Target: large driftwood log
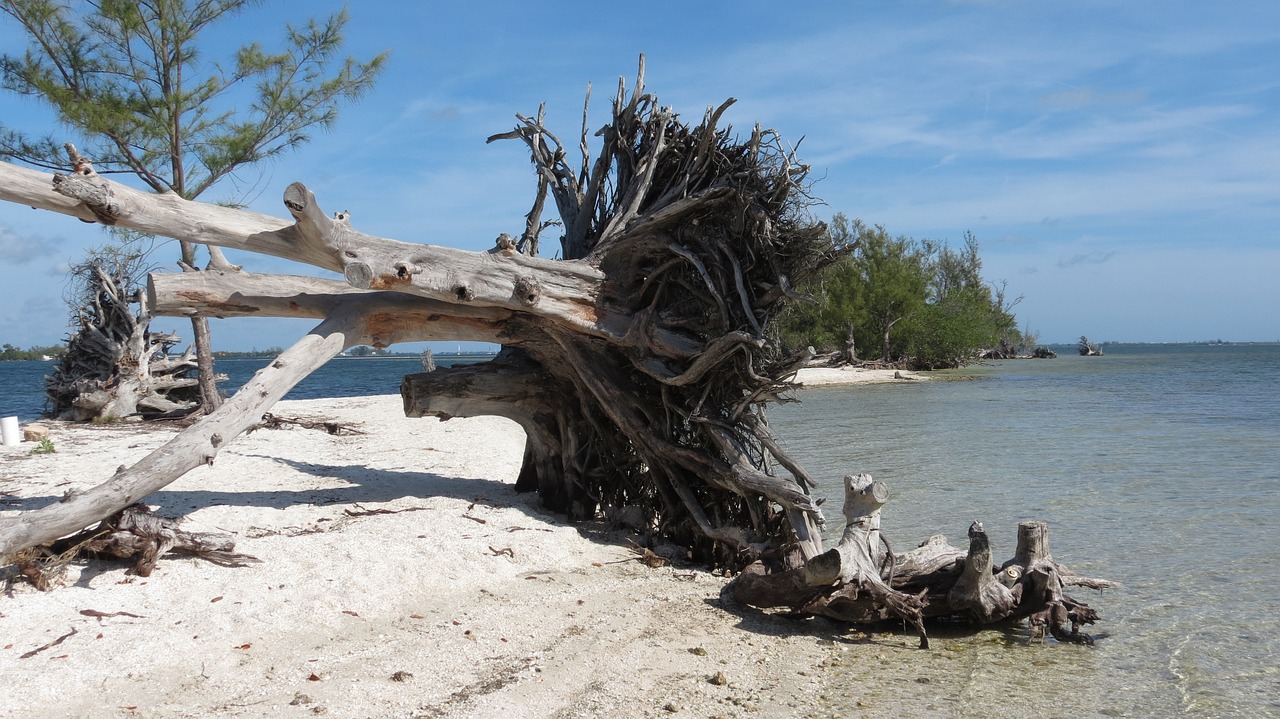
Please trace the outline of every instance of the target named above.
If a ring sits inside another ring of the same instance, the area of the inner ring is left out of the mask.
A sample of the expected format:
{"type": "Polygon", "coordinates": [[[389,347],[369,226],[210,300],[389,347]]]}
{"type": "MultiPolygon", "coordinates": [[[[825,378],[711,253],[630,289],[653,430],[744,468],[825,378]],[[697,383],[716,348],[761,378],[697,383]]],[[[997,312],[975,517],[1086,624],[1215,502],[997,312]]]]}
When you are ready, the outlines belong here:
{"type": "MultiPolygon", "coordinates": [[[[846,529],[837,547],[824,554],[811,480],[770,432],[761,407],[788,388],[795,368],[812,356],[781,357],[765,330],[793,293],[790,287],[852,247],[837,247],[821,225],[806,218],[805,169],[774,133],[757,128],[741,142],[716,125],[728,101],[691,128],[643,89],[643,70],[631,95],[621,86],[596,160],[589,158],[585,123],[581,133],[582,165],[571,167],[564,145],[542,125],[542,112],[494,139],[518,139],[529,148],[539,180],[537,197],[519,242],[502,233],[494,250],[478,253],[375,237],[354,230],[346,213],[328,217],[307,189],[296,182],[283,195],[292,222],[165,195],[144,194],[96,176],[86,164],[73,174],[52,176],[0,163],[0,198],[152,234],[285,257],[340,273],[346,282],[223,271],[151,276],[147,295],[155,313],[193,317],[279,316],[323,319],[317,327],[255,376],[234,397],[145,458],[99,485],[40,509],[0,518],[0,556],[13,557],[109,518],[215,456],[220,448],[253,425],[296,383],[346,347],[435,339],[493,341],[505,346],[497,361],[407,377],[401,387],[406,414],[440,418],[496,413],[517,420],[529,436],[519,487],[537,490],[551,507],[588,518],[602,509],[638,509],[648,529],[693,549],[696,557],[747,569],[728,588],[743,603],[860,622],[899,617],[916,627],[925,646],[924,617],[957,616],[980,622],[1025,617],[1064,641],[1088,641],[1078,630],[1097,614],[1062,593],[1066,585],[1105,587],[1106,581],[1075,577],[1050,558],[1045,528],[1027,527],[1015,558],[994,577],[989,541],[975,522],[967,553],[933,540],[898,559],[890,552],[879,527],[885,488],[864,474],[846,479],[846,529]],[[564,227],[561,262],[533,257],[548,193],[564,227]]],[[[157,557],[170,542],[164,531],[143,542],[147,557],[157,557]]]]}
{"type": "Polygon", "coordinates": [[[389,289],[456,304],[463,302],[530,312],[605,334],[607,323],[626,332],[626,317],[609,322],[599,321],[594,310],[603,275],[586,263],[558,262],[504,252],[477,253],[453,248],[404,242],[367,235],[352,228],[349,213],[330,218],[320,210],[313,194],[298,182],[286,189],[284,203],[295,222],[247,211],[182,199],[178,195],[145,193],[111,181],[88,170],[88,174],[53,175],[0,162],[0,199],[151,234],[285,258],[344,274],[351,286],[367,289],[389,289]],[[537,301],[516,289],[524,277],[537,277],[540,289],[537,301]]]}
{"type": "Polygon", "coordinates": [[[888,487],[867,474],[845,476],[845,498],[843,511],[847,524],[837,546],[811,559],[802,567],[771,575],[760,561],[730,583],[728,591],[737,602],[763,608],[787,606],[802,614],[820,615],[841,621],[860,623],[878,622],[892,616],[904,619],[918,630],[921,648],[929,647],[924,627],[921,597],[900,592],[891,587],[893,560],[880,533],[880,509],[888,499],[888,487]]]}
{"type": "Polygon", "coordinates": [[[767,552],[782,552],[797,563],[821,553],[820,513],[810,494],[811,482],[767,429],[761,406],[789,388],[794,363],[769,342],[765,329],[800,280],[852,248],[834,246],[822,225],[807,217],[806,169],[774,133],[757,127],[741,141],[717,124],[729,101],[690,126],[643,89],[643,68],[630,94],[622,82],[594,159],[587,154],[588,128],[581,128],[582,165],[571,166],[565,146],[534,117],[520,117],[516,130],[489,139],[514,139],[528,146],[539,182],[537,196],[519,241],[502,234],[489,252],[472,252],[371,236],[355,229],[347,212],[328,216],[308,189],[296,182],[283,192],[289,220],[133,190],[94,174],[87,165],[70,174],[48,175],[0,163],[0,199],[180,240],[280,256],[342,274],[347,287],[292,278],[263,281],[245,273],[218,271],[152,277],[150,296],[158,313],[192,316],[280,315],[325,318],[320,327],[218,411],[192,426],[162,451],[75,499],[0,521],[0,551],[9,551],[103,517],[172,480],[252,424],[299,378],[345,346],[425,339],[480,339],[504,344],[501,360],[482,368],[441,370],[404,383],[408,412],[441,417],[497,412],[515,418],[531,436],[520,486],[537,488],[549,505],[579,517],[592,517],[601,509],[640,509],[651,531],[692,548],[698,557],[738,567],[767,552]],[[546,197],[552,198],[565,232],[559,262],[535,257],[546,197]]]}
{"type": "Polygon", "coordinates": [[[921,634],[921,648],[929,647],[923,623],[926,618],[950,618],[980,625],[1029,618],[1034,635],[1042,635],[1046,630],[1061,642],[1092,643],[1092,638],[1078,629],[1099,619],[1096,611],[1062,593],[1067,585],[1102,589],[1118,585],[1106,580],[1078,577],[1054,561],[1048,551],[1048,526],[1043,522],[1021,522],[1015,556],[997,568],[993,567],[990,541],[980,521],[970,526],[968,551],[952,548],[940,534],[931,537],[914,550],[895,557],[880,534],[880,509],[889,496],[885,486],[866,475],[846,477],[845,513],[847,526],[837,546],[796,569],[775,571],[762,562],[754,563],[727,585],[726,591],[737,603],[762,608],[788,608],[791,612],[858,624],[872,624],[896,617],[907,621],[921,634]]]}

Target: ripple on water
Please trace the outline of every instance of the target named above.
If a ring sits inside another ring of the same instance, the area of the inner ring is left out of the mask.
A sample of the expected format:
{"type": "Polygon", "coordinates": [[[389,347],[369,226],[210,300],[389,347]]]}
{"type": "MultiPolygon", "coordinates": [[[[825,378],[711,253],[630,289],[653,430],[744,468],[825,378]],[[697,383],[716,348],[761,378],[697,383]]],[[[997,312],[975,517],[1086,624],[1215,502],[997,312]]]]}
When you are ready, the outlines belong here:
{"type": "MultiPolygon", "coordinates": [[[[1274,599],[1280,580],[1280,558],[1274,550],[1280,507],[1273,498],[1280,481],[1280,372],[1280,347],[1214,350],[1211,361],[1202,349],[1122,348],[1101,358],[1009,363],[973,369],[984,381],[804,390],[801,404],[773,408],[769,419],[800,462],[834,494],[843,474],[867,471],[889,484],[892,497],[882,517],[884,532],[899,552],[940,531],[959,544],[970,521],[984,520],[998,559],[1012,555],[1018,520],[1048,520],[1054,556],[1081,574],[1119,580],[1124,588],[1102,594],[1079,589],[1071,593],[1100,611],[1103,621],[1093,629],[1110,634],[1092,648],[1029,640],[1024,629],[933,629],[935,650],[917,652],[911,635],[887,636],[872,649],[889,657],[870,666],[833,666],[830,685],[865,687],[832,698],[848,716],[1191,717],[1280,717],[1280,617],[1274,599]],[[872,702],[866,692],[901,698],[897,704],[872,702]]],[[[839,501],[829,501],[828,532],[840,532],[839,501]]]]}

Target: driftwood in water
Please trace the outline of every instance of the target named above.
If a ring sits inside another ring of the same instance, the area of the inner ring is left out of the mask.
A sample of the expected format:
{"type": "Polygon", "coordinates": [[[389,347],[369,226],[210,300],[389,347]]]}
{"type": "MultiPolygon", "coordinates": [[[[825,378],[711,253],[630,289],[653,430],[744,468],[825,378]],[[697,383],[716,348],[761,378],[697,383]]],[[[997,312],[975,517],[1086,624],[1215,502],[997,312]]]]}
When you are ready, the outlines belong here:
{"type": "Polygon", "coordinates": [[[880,508],[887,499],[887,489],[868,475],[846,477],[845,513],[848,524],[838,546],[794,569],[773,572],[761,561],[750,566],[725,588],[736,602],[760,608],[788,607],[793,613],[867,625],[894,618],[904,619],[920,632],[922,649],[928,646],[923,624],[925,618],[949,617],[980,625],[1028,618],[1037,636],[1047,631],[1062,642],[1091,643],[1091,638],[1078,629],[1099,619],[1095,610],[1063,593],[1066,586],[1081,586],[1098,590],[1118,585],[1106,580],[1079,577],[1054,561],[1049,553],[1047,523],[1020,522],[1016,555],[998,567],[993,565],[990,541],[980,521],[970,525],[968,551],[950,546],[942,535],[935,535],[910,552],[894,556],[880,534],[880,508]]]}

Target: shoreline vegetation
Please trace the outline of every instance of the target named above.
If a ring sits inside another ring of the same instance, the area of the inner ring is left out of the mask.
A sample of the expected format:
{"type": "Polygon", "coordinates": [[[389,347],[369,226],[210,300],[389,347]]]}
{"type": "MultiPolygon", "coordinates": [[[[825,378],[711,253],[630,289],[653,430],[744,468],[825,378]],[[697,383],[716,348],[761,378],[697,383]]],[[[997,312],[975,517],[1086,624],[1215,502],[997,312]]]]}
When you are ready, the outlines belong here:
{"type": "MultiPolygon", "coordinates": [[[[443,421],[403,418],[398,394],[354,398],[280,401],[273,414],[343,422],[363,434],[336,434],[298,428],[254,431],[223,449],[212,466],[198,468],[147,500],[167,515],[182,515],[186,530],[231,532],[240,551],[262,562],[234,569],[178,554],[163,558],[150,578],[126,575],[126,563],[72,561],[52,593],[13,581],[0,609],[8,630],[0,670],[9,680],[9,711],[32,716],[128,715],[136,708],[156,717],[208,715],[275,716],[288,712],[351,716],[809,716],[820,709],[832,675],[823,666],[865,662],[879,666],[886,654],[903,654],[882,669],[910,673],[916,637],[888,632],[869,636],[823,620],[792,624],[720,598],[725,579],[685,560],[674,546],[656,548],[661,560],[638,552],[619,522],[572,523],[541,508],[536,494],[514,494],[524,437],[511,421],[489,417],[443,421]]],[[[3,514],[36,507],[105,479],[108,468],[131,464],[176,434],[174,425],[79,425],[51,423],[52,453],[32,454],[30,442],[0,449],[6,472],[0,486],[3,514]]],[[[869,716],[893,716],[899,703],[948,705],[944,688],[911,682],[908,693],[858,705],[869,716]]],[[[894,370],[802,369],[799,379],[806,386],[897,381],[894,370]]]]}

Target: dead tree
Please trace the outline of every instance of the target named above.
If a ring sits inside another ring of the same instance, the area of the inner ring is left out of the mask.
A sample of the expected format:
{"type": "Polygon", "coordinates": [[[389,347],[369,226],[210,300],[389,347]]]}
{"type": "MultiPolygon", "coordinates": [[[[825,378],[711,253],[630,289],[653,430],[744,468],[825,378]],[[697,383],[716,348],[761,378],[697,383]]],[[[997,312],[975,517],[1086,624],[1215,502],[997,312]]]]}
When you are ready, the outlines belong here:
{"type": "Polygon", "coordinates": [[[5,165],[0,198],[157,235],[280,256],[341,273],[346,285],[318,279],[269,277],[230,271],[150,276],[149,304],[157,315],[317,317],[324,322],[219,410],[193,425],[164,450],[80,496],[0,524],[0,552],[77,530],[160,488],[254,423],[291,385],[345,347],[425,339],[482,340],[503,344],[500,359],[486,366],[441,370],[405,378],[403,393],[409,415],[446,417],[498,413],[516,419],[530,435],[519,487],[538,490],[548,505],[577,518],[593,517],[602,508],[638,507],[656,531],[692,548],[699,557],[738,567],[766,551],[785,551],[799,560],[820,554],[819,513],[807,474],[781,450],[763,417],[761,406],[787,388],[800,359],[780,357],[765,330],[799,281],[839,255],[822,225],[807,216],[806,169],[774,132],[757,127],[740,140],[717,123],[732,101],[708,111],[696,126],[684,123],[643,88],[643,68],[630,94],[622,84],[592,158],[585,112],[575,167],[568,147],[543,126],[541,111],[498,137],[525,143],[539,179],[535,201],[519,241],[503,234],[492,251],[479,253],[373,237],[355,230],[348,215],[325,215],[308,189],[295,182],[283,194],[292,221],[132,190],[95,175],[90,167],[57,177],[5,165]],[[550,197],[563,227],[560,262],[535,257],[538,233],[554,224],[540,217],[550,197]]]}
{"type": "MultiPolygon", "coordinates": [[[[345,281],[224,271],[150,275],[147,304],[158,315],[197,317],[263,316],[310,317],[322,322],[224,403],[147,457],[101,484],[50,506],[0,519],[0,554],[7,555],[69,535],[122,510],[202,463],[212,462],[220,448],[253,425],[297,382],[347,347],[427,340],[480,340],[504,346],[493,362],[407,376],[400,387],[407,416],[453,417],[494,414],[515,419],[528,435],[517,489],[536,490],[548,506],[580,519],[613,509],[642,516],[651,532],[691,548],[696,558],[737,568],[763,560],[757,593],[774,591],[779,580],[804,599],[795,609],[857,621],[895,615],[920,624],[938,601],[959,609],[969,591],[951,576],[945,599],[901,584],[898,561],[883,547],[878,524],[883,485],[850,480],[845,512],[850,525],[839,546],[824,555],[812,479],[781,448],[764,418],[763,406],[794,386],[789,380],[812,356],[781,357],[767,330],[797,284],[845,252],[808,213],[807,170],[774,132],[757,127],[740,140],[718,122],[733,100],[708,110],[697,125],[686,124],[643,88],[643,65],[631,93],[621,84],[593,158],[586,115],[575,147],[565,145],[543,125],[543,114],[520,116],[515,130],[489,138],[516,140],[528,148],[538,180],[536,197],[519,240],[501,232],[493,249],[480,253],[374,237],[355,230],[347,213],[328,216],[303,184],[289,185],[282,198],[291,220],[131,190],[83,170],[56,176],[0,164],[0,198],[155,235],[283,257],[341,274],[345,281]],[[557,224],[563,231],[559,262],[536,257],[540,232],[557,224]],[[541,219],[549,197],[560,219],[541,219]]],[[[1057,601],[1052,564],[1040,564],[1036,611],[1057,601]]],[[[742,600],[760,604],[749,590],[742,600]]]]}
{"type": "Polygon", "coordinates": [[[193,373],[197,366],[190,350],[174,358],[169,351],[180,339],[172,334],[149,332],[150,313],[140,294],[144,256],[109,246],[93,252],[88,259],[72,268],[68,301],[73,307],[76,330],[69,336],[67,352],[61,355],[46,383],[46,393],[56,418],[76,421],[118,419],[137,415],[148,418],[187,413],[197,405],[200,393],[193,373]]]}

